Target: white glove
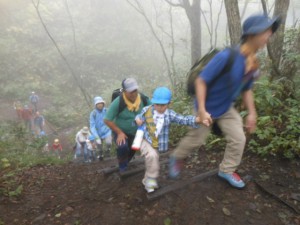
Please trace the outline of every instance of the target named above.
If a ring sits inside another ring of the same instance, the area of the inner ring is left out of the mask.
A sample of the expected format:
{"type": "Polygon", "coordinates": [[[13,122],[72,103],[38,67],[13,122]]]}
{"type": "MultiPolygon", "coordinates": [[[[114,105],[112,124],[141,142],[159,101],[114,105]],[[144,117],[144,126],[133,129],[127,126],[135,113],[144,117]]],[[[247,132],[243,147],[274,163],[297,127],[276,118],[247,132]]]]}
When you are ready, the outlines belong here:
{"type": "Polygon", "coordinates": [[[101,139],[97,138],[99,139],[96,139],[96,143],[100,145],[101,143],[101,139]]]}

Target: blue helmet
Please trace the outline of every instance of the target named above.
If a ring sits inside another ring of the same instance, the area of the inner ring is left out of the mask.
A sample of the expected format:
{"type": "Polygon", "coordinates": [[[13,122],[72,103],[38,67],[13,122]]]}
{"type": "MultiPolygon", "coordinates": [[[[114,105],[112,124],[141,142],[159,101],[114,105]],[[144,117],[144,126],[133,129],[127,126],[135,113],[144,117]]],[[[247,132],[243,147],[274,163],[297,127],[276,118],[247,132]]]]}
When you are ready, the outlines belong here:
{"type": "Polygon", "coordinates": [[[87,138],[91,141],[94,141],[95,140],[95,136],[93,135],[91,135],[87,138]]]}
{"type": "Polygon", "coordinates": [[[154,90],[153,95],[151,101],[154,104],[166,104],[170,103],[172,96],[172,94],[170,90],[166,87],[159,87],[154,90]]]}

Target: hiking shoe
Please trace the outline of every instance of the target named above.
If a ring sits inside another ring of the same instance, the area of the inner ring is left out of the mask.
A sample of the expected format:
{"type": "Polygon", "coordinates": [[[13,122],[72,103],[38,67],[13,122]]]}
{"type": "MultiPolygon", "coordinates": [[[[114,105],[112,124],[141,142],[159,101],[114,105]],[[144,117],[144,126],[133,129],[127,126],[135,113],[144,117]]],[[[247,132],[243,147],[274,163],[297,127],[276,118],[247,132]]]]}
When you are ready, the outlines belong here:
{"type": "Polygon", "coordinates": [[[230,174],[218,171],[218,176],[226,181],[233,187],[239,189],[243,189],[245,187],[245,183],[243,181],[237,173],[232,173],[230,174]]]}
{"type": "Polygon", "coordinates": [[[157,190],[158,186],[157,182],[155,178],[144,178],[142,181],[143,185],[144,183],[145,189],[147,192],[148,193],[154,192],[156,188],[157,190]]]}
{"type": "Polygon", "coordinates": [[[175,179],[178,178],[183,166],[183,160],[176,159],[174,156],[171,156],[169,159],[169,176],[171,179],[175,179]]]}

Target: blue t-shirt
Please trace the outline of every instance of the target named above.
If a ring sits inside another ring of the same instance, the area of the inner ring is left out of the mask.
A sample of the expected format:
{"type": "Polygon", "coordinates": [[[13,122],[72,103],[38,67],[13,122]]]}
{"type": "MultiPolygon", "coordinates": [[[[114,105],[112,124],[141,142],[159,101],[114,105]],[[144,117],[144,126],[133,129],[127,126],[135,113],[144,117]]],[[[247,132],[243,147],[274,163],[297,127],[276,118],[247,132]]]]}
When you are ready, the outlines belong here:
{"type": "Polygon", "coordinates": [[[206,82],[207,88],[206,102],[205,104],[207,112],[211,114],[212,118],[217,118],[227,112],[230,107],[235,100],[241,92],[251,89],[253,84],[253,79],[248,79],[247,82],[242,82],[244,81],[245,67],[245,62],[246,58],[236,49],[234,61],[230,71],[222,75],[210,86],[211,82],[215,79],[223,69],[227,63],[229,59],[230,51],[229,49],[225,49],[214,56],[212,60],[207,64],[199,76],[206,82]]]}

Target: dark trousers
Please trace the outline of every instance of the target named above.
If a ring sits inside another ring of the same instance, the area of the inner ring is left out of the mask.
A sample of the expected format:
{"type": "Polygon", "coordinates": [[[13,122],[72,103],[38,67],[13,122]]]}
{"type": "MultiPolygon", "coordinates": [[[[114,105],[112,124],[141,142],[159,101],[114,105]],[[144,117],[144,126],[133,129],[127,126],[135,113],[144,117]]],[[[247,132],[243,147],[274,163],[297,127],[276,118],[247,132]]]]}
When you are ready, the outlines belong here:
{"type": "MultiPolygon", "coordinates": [[[[117,155],[119,166],[120,171],[125,171],[127,168],[128,164],[133,157],[136,151],[132,150],[131,147],[134,140],[135,136],[126,134],[128,138],[127,137],[126,142],[120,145],[117,145],[117,155]]],[[[118,135],[114,134],[114,140],[116,143],[117,136],[118,135]]]]}

